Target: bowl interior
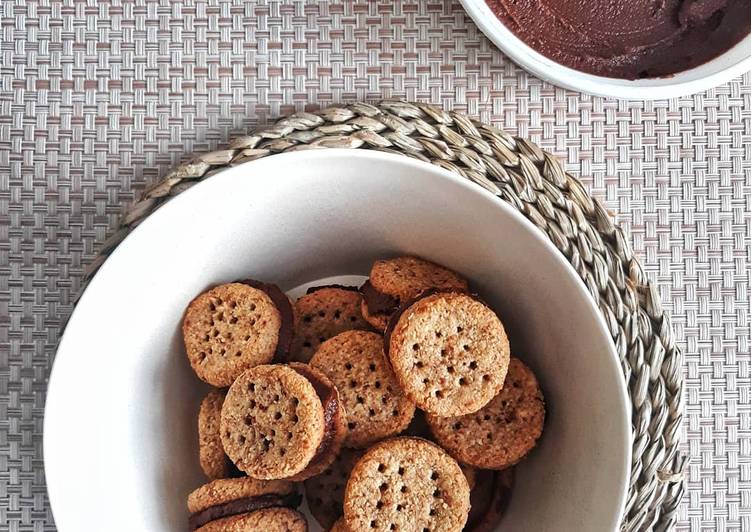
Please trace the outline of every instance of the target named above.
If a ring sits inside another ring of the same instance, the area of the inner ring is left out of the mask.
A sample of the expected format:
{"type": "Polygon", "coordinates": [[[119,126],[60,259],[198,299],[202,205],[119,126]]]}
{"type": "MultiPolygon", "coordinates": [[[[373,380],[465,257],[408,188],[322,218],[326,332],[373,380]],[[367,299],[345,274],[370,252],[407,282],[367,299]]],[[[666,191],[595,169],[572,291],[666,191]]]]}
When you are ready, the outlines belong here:
{"type": "Polygon", "coordinates": [[[72,316],[59,348],[49,385],[44,436],[46,474],[54,516],[61,532],[99,531],[102,522],[111,523],[110,530],[183,530],[186,524],[185,495],[204,481],[198,465],[196,421],[198,403],[207,389],[193,374],[185,357],[179,330],[184,308],[193,297],[213,283],[251,277],[277,282],[285,291],[312,280],[343,274],[366,275],[373,259],[401,253],[419,254],[462,272],[498,312],[509,330],[513,351],[536,371],[545,393],[548,411],[545,431],[539,447],[519,467],[511,505],[500,531],[600,531],[616,529],[623,504],[630,459],[630,409],[613,347],[603,323],[578,277],[550,243],[522,216],[479,187],[431,165],[396,156],[357,150],[327,150],[279,155],[232,168],[180,195],[147,219],[118,248],[90,284],[72,316]]]}
{"type": "Polygon", "coordinates": [[[633,80],[603,77],[582,72],[562,65],[541,54],[521,40],[497,18],[484,0],[460,0],[468,14],[489,39],[515,62],[528,71],[540,78],[562,87],[601,96],[637,100],[649,100],[679,97],[707,90],[730,80],[751,69],[751,34],[733,47],[714,59],[696,67],[671,76],[633,80]]]}

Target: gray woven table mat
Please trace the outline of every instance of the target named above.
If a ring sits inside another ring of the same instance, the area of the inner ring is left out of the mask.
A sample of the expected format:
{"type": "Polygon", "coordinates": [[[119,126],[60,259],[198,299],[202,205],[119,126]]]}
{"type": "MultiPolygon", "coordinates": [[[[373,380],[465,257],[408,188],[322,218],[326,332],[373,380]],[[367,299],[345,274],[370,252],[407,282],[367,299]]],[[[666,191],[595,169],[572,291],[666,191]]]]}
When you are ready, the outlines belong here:
{"type": "Polygon", "coordinates": [[[686,448],[692,459],[688,469],[688,493],[678,511],[679,530],[751,530],[751,372],[749,352],[749,267],[751,263],[751,138],[751,76],[704,94],[671,102],[631,103],[607,101],[553,88],[527,76],[497,52],[464,15],[459,5],[448,2],[331,4],[227,2],[24,2],[17,0],[0,2],[0,450],[0,526],[15,530],[54,529],[46,501],[41,456],[41,432],[45,382],[61,322],[69,312],[85,268],[118,220],[123,204],[191,152],[205,152],[257,122],[288,112],[337,102],[395,97],[431,101],[499,125],[560,155],[571,173],[577,174],[631,232],[635,254],[642,257],[648,277],[658,282],[663,306],[672,312],[675,330],[686,359],[686,448]]]}

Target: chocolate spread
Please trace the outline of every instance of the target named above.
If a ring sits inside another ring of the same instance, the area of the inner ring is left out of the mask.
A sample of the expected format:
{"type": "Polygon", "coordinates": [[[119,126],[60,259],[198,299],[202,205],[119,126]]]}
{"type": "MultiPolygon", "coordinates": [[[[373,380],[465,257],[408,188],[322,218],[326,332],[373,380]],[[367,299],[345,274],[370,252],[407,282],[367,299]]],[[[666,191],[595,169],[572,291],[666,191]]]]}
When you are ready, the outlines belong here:
{"type": "Polygon", "coordinates": [[[578,70],[606,77],[631,79],[668,76],[700,65],[727,51],[751,32],[751,3],[747,0],[485,0],[499,19],[525,43],[556,62],[578,70]]]}
{"type": "Polygon", "coordinates": [[[294,312],[289,299],[281,290],[277,285],[263,282],[251,279],[237,281],[262,291],[268,295],[276,307],[280,314],[281,322],[275,354],[275,361],[286,361],[288,357],[293,339],[294,331],[294,312]]]}
{"type": "Polygon", "coordinates": [[[189,526],[191,530],[196,530],[211,521],[240,514],[248,513],[271,507],[283,507],[296,508],[302,502],[302,498],[301,494],[296,492],[284,495],[276,494],[269,494],[252,497],[243,498],[212,506],[198,512],[193,513],[189,518],[189,526]]]}

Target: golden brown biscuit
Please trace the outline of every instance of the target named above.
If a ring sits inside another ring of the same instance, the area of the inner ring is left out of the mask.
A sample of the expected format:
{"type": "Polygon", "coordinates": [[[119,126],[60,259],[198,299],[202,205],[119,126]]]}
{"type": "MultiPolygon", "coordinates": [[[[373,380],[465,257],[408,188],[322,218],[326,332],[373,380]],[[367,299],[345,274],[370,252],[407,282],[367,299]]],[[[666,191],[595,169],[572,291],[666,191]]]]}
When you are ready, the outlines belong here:
{"type": "Polygon", "coordinates": [[[311,361],[311,365],[323,372],[332,380],[338,389],[346,408],[349,433],[344,445],[351,447],[364,447],[383,438],[399,434],[409,425],[415,410],[414,404],[402,392],[396,380],[383,351],[383,339],[381,335],[373,332],[359,331],[346,331],[322,343],[311,361]]]}
{"type": "Polygon", "coordinates": [[[361,288],[364,297],[362,313],[366,320],[379,330],[384,330],[391,315],[396,311],[400,304],[419,295],[425,290],[433,288],[444,290],[468,291],[468,282],[456,273],[442,266],[420,258],[407,256],[377,261],[372,266],[369,279],[361,288]]]}
{"type": "Polygon", "coordinates": [[[246,477],[233,479],[218,479],[202,486],[188,496],[188,509],[190,513],[189,526],[191,530],[230,530],[245,531],[248,524],[261,522],[270,523],[269,517],[276,514],[272,512],[264,512],[265,509],[282,510],[280,516],[291,515],[285,511],[298,506],[302,498],[291,482],[275,481],[261,481],[246,477]]]}
{"type": "Polygon", "coordinates": [[[198,418],[199,452],[199,461],[202,469],[209,480],[232,477],[235,469],[225,453],[221,443],[220,426],[221,408],[224,400],[225,392],[218,390],[212,390],[201,402],[198,418]]]}
{"type": "Polygon", "coordinates": [[[304,515],[290,508],[272,507],[248,513],[222,518],[212,521],[197,529],[197,532],[308,532],[307,522],[304,515]]]}
{"type": "Polygon", "coordinates": [[[302,481],[320,474],[329,468],[339,453],[348,434],[346,409],[334,384],[323,372],[309,365],[297,362],[293,362],[288,366],[310,381],[323,404],[325,425],[323,438],[317,449],[314,457],[302,472],[292,476],[289,480],[302,481]]]}
{"type": "Polygon", "coordinates": [[[389,358],[396,377],[405,393],[420,409],[437,416],[457,416],[477,411],[490,401],[503,386],[509,359],[509,344],[503,325],[492,310],[472,296],[456,292],[427,292],[394,316],[386,334],[389,358]]]}
{"type": "Polygon", "coordinates": [[[311,513],[324,529],[331,527],[336,520],[342,516],[343,510],[344,491],[351,471],[355,464],[363,454],[362,450],[343,448],[336,459],[326,471],[319,475],[306,480],[304,484],[307,502],[311,513]]]}
{"type": "Polygon", "coordinates": [[[326,286],[310,290],[295,303],[295,309],[299,319],[292,351],[292,355],[295,360],[306,362],[310,360],[320,344],[330,338],[342,332],[349,330],[369,330],[371,325],[363,318],[360,308],[362,301],[362,297],[356,289],[334,286],[326,286]]]}
{"type": "Polygon", "coordinates": [[[212,506],[240,499],[253,498],[268,495],[287,495],[295,493],[295,486],[292,482],[279,480],[265,481],[246,477],[227,479],[219,479],[206,483],[189,494],[187,501],[187,506],[190,513],[200,512],[212,506]]]}
{"type": "Polygon", "coordinates": [[[517,358],[512,357],[504,386],[500,393],[484,407],[480,410],[471,414],[455,417],[440,417],[428,415],[426,419],[437,442],[460,462],[483,469],[504,469],[517,463],[533,449],[542,433],[545,415],[544,399],[538,383],[532,371],[517,358]]]}
{"type": "Polygon", "coordinates": [[[439,447],[425,440],[407,437],[400,437],[380,442],[367,451],[354,467],[345,491],[344,514],[347,526],[354,531],[369,530],[386,532],[394,530],[426,530],[448,532],[460,532],[467,521],[469,509],[469,489],[467,481],[458,464],[439,447]]]}
{"type": "MultiPolygon", "coordinates": [[[[373,305],[372,298],[368,299],[371,301],[371,307],[369,307],[364,296],[360,309],[361,313],[365,321],[369,323],[372,327],[381,332],[385,330],[393,313],[398,308],[398,304],[396,307],[390,304],[385,308],[388,310],[370,310],[373,305]]],[[[368,294],[368,286],[367,284],[362,287],[363,294],[368,294]]]]}
{"type": "Polygon", "coordinates": [[[218,286],[197,296],[189,305],[186,311],[182,327],[185,346],[190,363],[199,378],[215,387],[225,387],[230,385],[238,375],[248,368],[271,361],[276,352],[282,320],[281,314],[272,300],[265,292],[242,283],[232,283],[218,286]]]}
{"type": "Polygon", "coordinates": [[[309,380],[288,366],[274,365],[261,365],[250,369],[238,377],[229,389],[222,408],[221,421],[221,439],[226,453],[239,469],[258,479],[277,479],[291,477],[303,471],[315,456],[325,432],[325,422],[323,405],[315,389],[309,380]]]}

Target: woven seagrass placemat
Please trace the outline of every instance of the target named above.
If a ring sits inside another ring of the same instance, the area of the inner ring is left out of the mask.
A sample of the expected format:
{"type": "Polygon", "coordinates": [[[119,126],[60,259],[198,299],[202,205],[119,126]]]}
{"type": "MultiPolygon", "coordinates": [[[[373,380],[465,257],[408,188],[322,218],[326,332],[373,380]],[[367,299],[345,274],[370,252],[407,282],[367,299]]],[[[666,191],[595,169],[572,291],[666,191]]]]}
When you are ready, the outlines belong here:
{"type": "MultiPolygon", "coordinates": [[[[677,344],[685,353],[685,419],[681,429],[691,461],[687,470],[687,494],[677,512],[679,530],[751,530],[751,369],[749,353],[749,268],[751,261],[751,79],[750,75],[707,93],[678,100],[650,103],[609,101],[556,89],[526,75],[496,51],[454,3],[437,1],[336,3],[216,1],[94,1],[10,0],[0,3],[0,522],[11,530],[54,530],[47,504],[41,455],[41,433],[45,385],[60,326],[70,311],[85,269],[119,221],[123,207],[180,161],[212,150],[254,125],[293,111],[316,110],[332,103],[399,97],[461,111],[553,151],[616,216],[657,291],[653,298],[671,313],[677,344]]],[[[661,397],[641,404],[653,413],[669,411],[661,397]]]]}

